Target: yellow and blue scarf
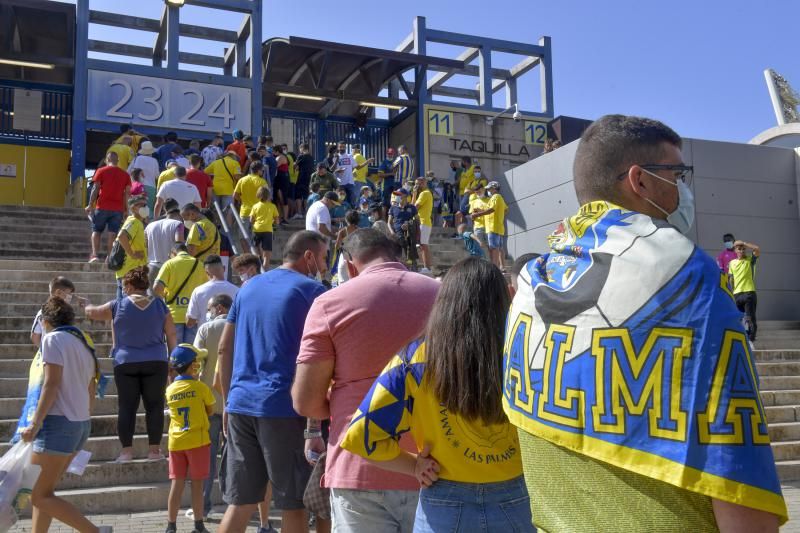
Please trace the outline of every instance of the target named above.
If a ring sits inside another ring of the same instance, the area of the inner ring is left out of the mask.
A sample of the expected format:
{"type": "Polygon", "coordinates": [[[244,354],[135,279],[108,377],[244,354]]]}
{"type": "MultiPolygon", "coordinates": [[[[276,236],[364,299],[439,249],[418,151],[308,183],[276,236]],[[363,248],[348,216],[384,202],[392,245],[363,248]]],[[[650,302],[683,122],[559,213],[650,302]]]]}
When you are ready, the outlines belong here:
{"type": "Polygon", "coordinates": [[[710,497],[770,512],[787,521],[787,510],[781,492],[767,430],[766,415],[758,392],[758,378],[750,347],[725,277],[711,258],[668,224],[605,202],[584,204],[578,214],[565,220],[549,239],[551,252],[528,264],[522,271],[508,320],[504,358],[504,407],[512,423],[532,435],[621,468],[710,497]]]}

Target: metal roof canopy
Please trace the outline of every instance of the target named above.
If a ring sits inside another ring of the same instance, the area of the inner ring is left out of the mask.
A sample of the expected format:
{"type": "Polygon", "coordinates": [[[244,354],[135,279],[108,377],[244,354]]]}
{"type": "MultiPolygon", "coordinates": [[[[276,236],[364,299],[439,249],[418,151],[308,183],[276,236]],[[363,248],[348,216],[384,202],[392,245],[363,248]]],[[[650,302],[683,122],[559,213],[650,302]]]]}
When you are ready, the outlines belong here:
{"type": "Polygon", "coordinates": [[[75,11],[73,5],[44,0],[1,0],[0,5],[0,59],[5,59],[53,65],[53,68],[38,68],[0,64],[0,78],[40,83],[71,84],[73,79],[75,24],[75,11]]]}
{"type": "Polygon", "coordinates": [[[413,68],[429,65],[445,69],[458,69],[462,67],[462,62],[455,60],[292,36],[288,38],[273,38],[264,43],[262,53],[264,63],[263,100],[264,106],[317,114],[323,117],[334,115],[352,116],[369,108],[360,102],[407,107],[416,107],[417,103],[410,91],[406,98],[377,96],[379,92],[392,79],[413,68]],[[295,94],[298,98],[279,96],[278,92],[295,94]]]}

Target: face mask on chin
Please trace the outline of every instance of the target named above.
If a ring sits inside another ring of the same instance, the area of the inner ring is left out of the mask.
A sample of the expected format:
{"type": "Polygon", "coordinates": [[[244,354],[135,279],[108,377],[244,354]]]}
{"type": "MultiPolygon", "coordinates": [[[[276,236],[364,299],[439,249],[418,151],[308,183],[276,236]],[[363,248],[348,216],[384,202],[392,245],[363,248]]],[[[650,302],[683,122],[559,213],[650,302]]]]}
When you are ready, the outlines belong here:
{"type": "Polygon", "coordinates": [[[206,321],[211,321],[215,319],[216,318],[215,314],[211,311],[207,311],[206,316],[206,321]]]}
{"type": "Polygon", "coordinates": [[[734,246],[734,242],[732,241],[725,241],[724,244],[726,249],[728,250],[732,250],[734,246]]]}
{"type": "Polygon", "coordinates": [[[189,230],[195,225],[195,221],[191,220],[184,220],[184,225],[187,230],[189,230]]]}
{"type": "Polygon", "coordinates": [[[681,234],[687,234],[690,230],[693,224],[695,215],[695,210],[694,197],[690,187],[683,181],[673,182],[645,169],[641,169],[645,172],[658,179],[677,187],[679,196],[678,205],[674,212],[670,213],[654,202],[646,197],[645,200],[666,215],[666,221],[677,229],[681,234]]]}
{"type": "Polygon", "coordinates": [[[313,261],[315,274],[312,274],[311,266],[307,264],[307,268],[308,272],[307,276],[311,279],[316,280],[314,281],[322,282],[322,273],[319,268],[315,257],[312,255],[311,257],[313,261]]]}

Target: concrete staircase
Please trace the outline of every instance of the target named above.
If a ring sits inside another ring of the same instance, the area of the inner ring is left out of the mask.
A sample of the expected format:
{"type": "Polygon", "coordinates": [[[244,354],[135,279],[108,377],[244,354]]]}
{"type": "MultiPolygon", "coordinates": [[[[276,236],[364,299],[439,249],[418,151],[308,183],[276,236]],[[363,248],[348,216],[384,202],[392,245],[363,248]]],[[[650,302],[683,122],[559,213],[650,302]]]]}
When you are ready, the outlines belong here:
{"type": "MultiPolygon", "coordinates": [[[[115,285],[114,276],[102,263],[88,264],[90,229],[85,213],[79,209],[0,206],[0,342],[0,442],[0,454],[8,448],[6,443],[13,433],[25,397],[28,369],[35,350],[29,339],[31,320],[47,298],[49,281],[58,274],[66,276],[75,283],[77,293],[96,305],[114,298],[115,285]]],[[[90,465],[82,477],[66,474],[59,487],[59,493],[87,513],[119,513],[160,510],[166,507],[169,486],[166,462],[150,463],[139,461],[123,465],[109,464],[119,453],[116,426],[116,388],[111,380],[105,398],[96,401],[92,421],[92,434],[85,448],[93,453],[90,465]]],[[[466,255],[460,241],[449,239],[450,232],[436,227],[431,241],[436,268],[447,268],[466,255]]],[[[111,334],[106,325],[79,319],[78,325],[93,336],[104,373],[112,374],[112,362],[108,357],[111,346],[111,334]]],[[[288,228],[277,230],[275,237],[274,263],[279,264],[282,249],[291,233],[304,228],[302,221],[295,221],[288,228]]],[[[137,458],[145,456],[147,449],[143,412],[140,408],[134,445],[137,458]]],[[[188,505],[188,489],[183,502],[188,505]]],[[[166,450],[166,437],[161,444],[166,450]]]]}

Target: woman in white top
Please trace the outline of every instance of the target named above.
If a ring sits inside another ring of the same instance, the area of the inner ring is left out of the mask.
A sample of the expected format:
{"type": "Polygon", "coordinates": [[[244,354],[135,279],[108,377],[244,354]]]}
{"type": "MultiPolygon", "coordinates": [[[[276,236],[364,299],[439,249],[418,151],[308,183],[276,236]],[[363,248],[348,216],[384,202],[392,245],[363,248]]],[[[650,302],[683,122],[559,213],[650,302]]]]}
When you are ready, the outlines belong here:
{"type": "Polygon", "coordinates": [[[42,339],[41,350],[44,367],[44,381],[36,410],[30,425],[22,432],[21,437],[25,442],[34,442],[31,463],[41,465],[41,473],[32,490],[31,498],[33,506],[32,531],[47,531],[53,517],[83,533],[91,533],[109,530],[108,526],[100,528],[92,524],[74,505],[54,495],[55,488],[75,455],[88,439],[91,425],[90,412],[95,392],[98,366],[91,343],[78,328],[73,325],[75,316],[72,307],[60,298],[52,296],[42,308],[42,318],[45,334],[42,339]]]}

